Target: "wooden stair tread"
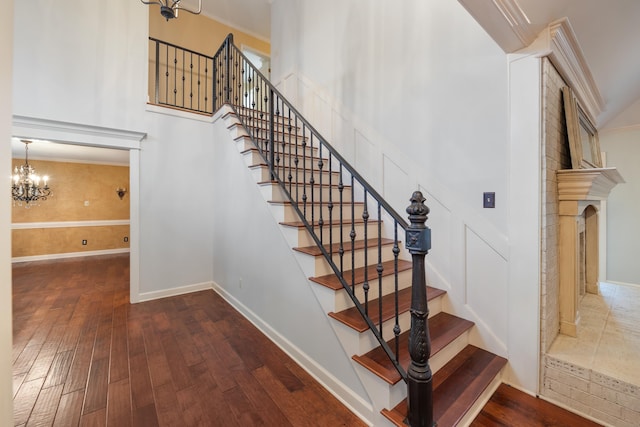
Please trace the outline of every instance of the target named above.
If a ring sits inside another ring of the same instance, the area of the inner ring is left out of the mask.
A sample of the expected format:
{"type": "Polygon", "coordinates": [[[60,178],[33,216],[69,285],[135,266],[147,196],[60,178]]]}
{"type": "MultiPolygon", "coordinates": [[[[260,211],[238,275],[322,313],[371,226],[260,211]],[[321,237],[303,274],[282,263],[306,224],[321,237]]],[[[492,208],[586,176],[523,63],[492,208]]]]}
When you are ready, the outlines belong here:
{"type": "MultiPolygon", "coordinates": [[[[339,290],[343,289],[342,285],[338,277],[334,274],[328,274],[328,275],[310,278],[311,281],[335,290],[339,290]]],[[[377,267],[373,265],[366,267],[361,267],[353,270],[354,278],[356,285],[364,283],[365,270],[369,270],[367,272],[369,278],[373,277],[377,278],[377,267]]],[[[384,276],[393,274],[394,270],[394,260],[382,263],[383,270],[382,275],[384,276]]],[[[398,260],[398,272],[412,269],[412,261],[398,260]]],[[[343,271],[343,276],[349,281],[351,281],[351,270],[343,271]]]]}
{"type": "MultiPolygon", "coordinates": [[[[472,327],[474,323],[465,319],[446,313],[442,312],[435,315],[428,320],[429,326],[429,332],[431,340],[431,356],[433,356],[461,335],[472,327]]],[[[395,384],[401,380],[400,375],[389,358],[381,347],[378,347],[361,356],[353,356],[354,360],[390,384],[395,384]]],[[[400,365],[407,369],[410,363],[410,357],[408,350],[409,330],[401,333],[398,339],[398,344],[400,349],[399,356],[399,361],[400,365]]],[[[386,342],[393,351],[396,347],[396,339],[394,338],[386,342]]]]}
{"type": "MultiPolygon", "coordinates": [[[[392,319],[395,315],[395,295],[393,293],[382,297],[382,316],[378,308],[378,299],[370,300],[368,305],[373,308],[369,312],[369,317],[374,324],[378,324],[382,319],[382,322],[392,319]]],[[[337,313],[330,312],[329,316],[339,321],[361,333],[367,330],[368,326],[355,306],[337,313]]],[[[411,286],[398,291],[398,312],[403,313],[410,310],[411,302],[411,286]]],[[[427,300],[431,300],[443,294],[444,291],[427,286],[427,300]]]]}
{"type": "MultiPolygon", "coordinates": [[[[284,222],[280,222],[279,224],[285,226],[297,228],[304,228],[305,224],[301,221],[288,221],[284,222]]],[[[324,221],[323,227],[336,226],[342,225],[339,220],[335,220],[331,222],[327,221],[324,221]]],[[[353,223],[359,225],[364,223],[364,219],[354,219],[353,223]]],[[[315,227],[319,227],[319,221],[314,221],[313,223],[309,222],[309,224],[315,227]]],[[[373,224],[377,225],[378,221],[369,219],[371,220],[367,220],[368,224],[373,224]]],[[[348,224],[350,224],[353,222],[351,220],[348,220],[348,224]]],[[[343,221],[343,225],[344,223],[347,221],[343,221]]]]}
{"type": "MultiPolygon", "coordinates": [[[[311,159],[311,161],[315,161],[321,158],[326,162],[328,160],[326,157],[310,156],[307,154],[298,153],[297,156],[298,158],[303,159],[301,158],[311,159]]],[[[242,154],[246,154],[251,152],[255,152],[262,153],[262,151],[257,147],[250,147],[239,152],[242,154]]],[[[280,152],[276,152],[279,154],[289,156],[293,156],[297,153],[280,152]]],[[[309,166],[307,169],[308,170],[312,169],[309,166]]],[[[245,138],[244,136],[236,139],[245,138]]],[[[298,168],[302,169],[302,165],[298,168]]],[[[264,152],[267,153],[269,152],[264,152]]]]}
{"type": "MultiPolygon", "coordinates": [[[[290,205],[293,203],[287,200],[281,201],[275,200],[271,200],[267,203],[275,205],[290,205]]],[[[316,201],[312,202],[308,201],[305,203],[310,206],[323,205],[327,205],[331,202],[327,201],[321,201],[323,202],[316,201]]],[[[346,201],[342,203],[349,206],[352,204],[356,206],[360,206],[364,204],[364,202],[354,201],[353,202],[349,201],[349,202],[346,201]]],[[[339,205],[339,201],[333,201],[334,208],[339,205]]],[[[304,202],[299,202],[298,205],[304,205],[304,202]]],[[[344,219],[345,222],[351,219],[344,219]]]]}
{"type": "MultiPolygon", "coordinates": [[[[505,365],[508,360],[472,345],[468,345],[457,355],[433,376],[433,404],[434,420],[439,427],[448,427],[455,426],[472,406],[486,388],[505,365]]],[[[407,414],[407,403],[405,399],[391,410],[386,409],[382,411],[383,415],[397,426],[405,426],[404,421],[407,414]]]]}
{"type": "MultiPolygon", "coordinates": [[[[364,240],[357,240],[353,243],[353,247],[355,250],[362,249],[365,247],[372,248],[377,247],[378,243],[378,238],[367,239],[366,246],[364,240]]],[[[323,256],[319,246],[315,245],[311,246],[294,248],[294,250],[313,256],[323,256]]],[[[337,254],[340,248],[341,243],[339,242],[331,245],[326,245],[325,250],[329,253],[337,254]]],[[[380,241],[382,246],[392,245],[394,243],[394,239],[381,238],[380,241]]],[[[352,250],[352,241],[344,241],[342,245],[345,252],[352,250]]]]}
{"type": "MultiPolygon", "coordinates": [[[[249,169],[268,168],[268,164],[266,163],[256,163],[249,166],[249,169]]],[[[340,173],[339,171],[335,171],[323,170],[322,172],[323,174],[327,174],[331,173],[331,174],[339,177],[340,173]]],[[[291,170],[292,169],[296,169],[296,167],[292,167],[292,168],[285,166],[276,166],[276,169],[283,169],[287,171],[291,170]]],[[[299,172],[304,172],[303,168],[301,166],[297,167],[297,168],[299,172]]],[[[307,169],[306,173],[308,173],[312,172],[310,169],[307,169]]],[[[317,173],[318,171],[317,169],[313,169],[313,172],[317,173]]]]}
{"type": "MultiPolygon", "coordinates": [[[[285,185],[294,184],[304,185],[309,187],[313,186],[314,187],[327,187],[338,188],[340,184],[336,183],[329,184],[324,182],[321,184],[318,182],[313,183],[296,181],[289,182],[285,182],[285,185]]],[[[258,185],[262,185],[279,184],[277,180],[268,180],[266,181],[262,181],[258,182],[258,185]]],[[[343,185],[344,190],[351,187],[347,185],[343,185]]],[[[307,201],[307,203],[311,204],[311,201],[307,201]]],[[[336,203],[338,202],[333,202],[336,203]]]]}

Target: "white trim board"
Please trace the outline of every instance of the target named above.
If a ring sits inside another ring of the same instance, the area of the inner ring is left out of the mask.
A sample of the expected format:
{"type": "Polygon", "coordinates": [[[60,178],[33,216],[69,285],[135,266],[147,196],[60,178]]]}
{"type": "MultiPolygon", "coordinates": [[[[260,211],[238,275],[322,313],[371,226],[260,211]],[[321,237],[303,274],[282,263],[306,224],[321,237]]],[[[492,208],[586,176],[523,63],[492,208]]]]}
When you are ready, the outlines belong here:
{"type": "Polygon", "coordinates": [[[34,222],[12,223],[11,228],[15,230],[18,229],[27,229],[50,228],[64,228],[87,227],[112,226],[130,225],[130,220],[98,220],[78,221],[34,222]]]}
{"type": "Polygon", "coordinates": [[[29,256],[17,257],[12,257],[12,263],[28,262],[50,260],[64,259],[71,258],[93,256],[109,255],[125,253],[130,253],[130,248],[121,248],[119,249],[113,249],[92,251],[74,252],[54,254],[49,254],[29,256]]]}

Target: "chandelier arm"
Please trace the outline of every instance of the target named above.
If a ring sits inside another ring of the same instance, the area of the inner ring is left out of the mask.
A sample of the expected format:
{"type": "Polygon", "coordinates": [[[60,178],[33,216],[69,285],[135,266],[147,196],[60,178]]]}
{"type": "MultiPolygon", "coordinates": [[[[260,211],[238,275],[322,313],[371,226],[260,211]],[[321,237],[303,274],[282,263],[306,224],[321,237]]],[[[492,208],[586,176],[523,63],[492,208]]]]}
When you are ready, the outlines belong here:
{"type": "Polygon", "coordinates": [[[176,5],[178,10],[182,10],[190,13],[196,15],[200,14],[202,10],[202,0],[199,0],[199,6],[197,11],[193,11],[191,10],[180,6],[179,4],[181,0],[177,0],[173,2],[175,7],[176,5]]]}
{"type": "Polygon", "coordinates": [[[147,1],[141,0],[141,3],[148,5],[154,5],[167,6],[161,1],[147,1]]]}

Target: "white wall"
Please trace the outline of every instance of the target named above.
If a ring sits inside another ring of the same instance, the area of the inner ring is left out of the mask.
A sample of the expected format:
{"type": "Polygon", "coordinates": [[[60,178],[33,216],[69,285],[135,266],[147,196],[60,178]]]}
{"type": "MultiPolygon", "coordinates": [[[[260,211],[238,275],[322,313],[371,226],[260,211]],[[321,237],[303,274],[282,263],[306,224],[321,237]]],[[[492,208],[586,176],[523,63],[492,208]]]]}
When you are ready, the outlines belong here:
{"type": "Polygon", "coordinates": [[[36,0],[15,3],[14,114],[63,121],[124,129],[139,129],[144,110],[147,66],[146,56],[148,25],[148,8],[137,1],[119,0],[104,2],[36,0]]]}
{"type": "MultiPolygon", "coordinates": [[[[524,140],[514,141],[509,121],[519,121],[522,110],[510,111],[511,101],[520,88],[511,84],[507,57],[458,2],[445,0],[389,2],[381,0],[307,2],[296,0],[275,0],[272,6],[272,77],[279,87],[323,134],[403,216],[412,190],[422,188],[431,211],[427,224],[432,228],[433,248],[427,257],[429,282],[449,292],[450,310],[477,323],[476,342],[504,356],[513,353],[511,382],[535,392],[537,385],[539,259],[535,252],[539,245],[538,236],[539,194],[535,192],[540,158],[528,156],[539,152],[539,132],[524,140]],[[525,218],[510,217],[510,211],[522,197],[532,200],[525,218]],[[482,194],[486,191],[496,192],[496,209],[482,209],[482,194]],[[510,232],[530,229],[512,243],[510,232]],[[525,194],[511,187],[511,178],[524,186],[525,194]],[[528,302],[520,317],[515,311],[528,302]],[[516,359],[529,351],[533,356],[516,359]],[[525,284],[515,281],[527,276],[525,284]]],[[[540,91],[526,69],[519,82],[540,91]]],[[[539,112],[531,119],[537,127],[539,112]]]]}
{"type": "MultiPolygon", "coordinates": [[[[213,256],[212,238],[214,201],[213,196],[214,170],[212,166],[214,149],[216,142],[213,137],[211,122],[187,119],[159,113],[148,112],[145,118],[145,129],[147,135],[140,153],[140,295],[141,301],[171,294],[168,289],[192,286],[210,287],[212,278],[211,260],[213,256]]],[[[178,288],[174,293],[182,292],[178,288]]]]}
{"type": "Polygon", "coordinates": [[[599,133],[601,148],[606,154],[607,166],[616,167],[626,182],[615,186],[610,194],[607,203],[607,239],[606,243],[607,275],[606,280],[610,281],[640,285],[640,266],[637,260],[637,256],[640,252],[640,221],[640,169],[640,124],[635,126],[604,130],[599,133]]]}
{"type": "Polygon", "coordinates": [[[133,252],[136,244],[132,233],[132,264],[139,258],[139,266],[132,265],[132,277],[139,276],[139,297],[134,295],[135,301],[158,297],[177,292],[184,286],[201,287],[211,283],[211,212],[212,206],[211,183],[212,173],[206,162],[211,156],[213,143],[209,124],[193,120],[186,120],[147,111],[147,85],[148,7],[136,1],[124,0],[102,2],[37,0],[17,3],[15,8],[14,115],[147,133],[139,153],[134,153],[131,168],[140,170],[139,254],[133,252]]]}
{"type": "MultiPolygon", "coordinates": [[[[11,203],[9,179],[11,173],[7,172],[1,186],[0,195],[0,350],[0,395],[0,426],[8,427],[13,425],[12,358],[12,317],[11,230],[11,203]]],[[[13,0],[3,2],[3,11],[0,15],[0,59],[0,88],[0,138],[3,142],[0,146],[0,170],[11,171],[11,149],[10,138],[11,134],[12,84],[13,18],[13,0]]]]}

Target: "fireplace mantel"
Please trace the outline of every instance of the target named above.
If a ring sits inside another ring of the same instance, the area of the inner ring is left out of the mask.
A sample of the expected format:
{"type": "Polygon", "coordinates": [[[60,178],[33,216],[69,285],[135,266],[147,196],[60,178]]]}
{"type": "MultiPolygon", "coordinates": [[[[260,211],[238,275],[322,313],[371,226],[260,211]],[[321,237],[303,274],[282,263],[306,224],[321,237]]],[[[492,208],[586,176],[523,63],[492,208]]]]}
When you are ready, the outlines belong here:
{"type": "Polygon", "coordinates": [[[592,293],[598,293],[598,213],[601,201],[605,201],[614,186],[624,181],[616,168],[591,168],[583,169],[560,170],[556,172],[559,203],[559,244],[560,332],[575,337],[580,318],[579,311],[579,298],[582,290],[592,293]]]}
{"type": "Polygon", "coordinates": [[[560,201],[566,200],[577,201],[602,200],[606,200],[612,188],[619,183],[625,182],[622,177],[615,167],[609,168],[571,169],[557,171],[558,195],[560,201]]]}

